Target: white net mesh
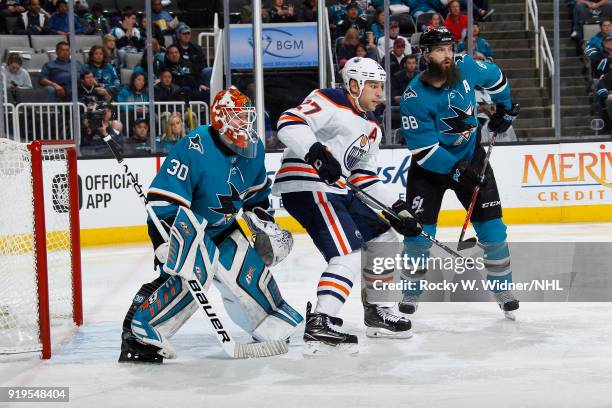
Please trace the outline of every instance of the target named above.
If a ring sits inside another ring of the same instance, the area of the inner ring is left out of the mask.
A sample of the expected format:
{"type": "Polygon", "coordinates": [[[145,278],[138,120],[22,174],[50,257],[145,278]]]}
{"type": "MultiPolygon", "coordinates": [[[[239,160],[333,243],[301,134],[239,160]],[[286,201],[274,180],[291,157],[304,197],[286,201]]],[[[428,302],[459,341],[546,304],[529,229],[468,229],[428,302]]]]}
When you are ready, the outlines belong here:
{"type": "MultiPolygon", "coordinates": [[[[3,189],[0,206],[0,354],[24,352],[40,350],[42,346],[39,337],[39,318],[34,221],[34,203],[31,156],[27,145],[0,138],[0,185],[3,189]]],[[[48,273],[49,302],[51,325],[64,324],[72,317],[72,281],[68,175],[68,169],[65,148],[44,145],[43,154],[43,176],[48,273]]]]}

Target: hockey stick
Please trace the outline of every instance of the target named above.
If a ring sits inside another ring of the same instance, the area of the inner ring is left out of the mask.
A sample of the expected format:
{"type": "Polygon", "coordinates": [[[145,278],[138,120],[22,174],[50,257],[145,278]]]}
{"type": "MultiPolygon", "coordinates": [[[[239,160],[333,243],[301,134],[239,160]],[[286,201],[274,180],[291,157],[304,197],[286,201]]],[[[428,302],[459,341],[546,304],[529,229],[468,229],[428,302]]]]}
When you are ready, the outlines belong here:
{"type": "MultiPolygon", "coordinates": [[[[360,188],[347,181],[345,183],[348,188],[355,192],[356,196],[367,205],[378,208],[392,217],[398,220],[403,219],[397,213],[387,206],[360,188]]],[[[422,230],[420,234],[439,247],[450,254],[458,258],[463,258],[463,256],[458,253],[439,241],[423,230],[422,230]]]]}
{"type": "MultiPolygon", "coordinates": [[[[239,343],[234,340],[224,326],[219,315],[214,311],[214,307],[207,298],[198,279],[192,274],[189,279],[184,278],[184,283],[193,297],[200,305],[199,309],[203,312],[205,319],[216,334],[215,336],[221,345],[225,353],[232,358],[245,358],[266,357],[288,353],[288,347],[285,340],[268,340],[257,343],[239,343]]],[[[148,201],[142,187],[135,176],[124,161],[119,145],[109,136],[105,136],[104,140],[109,147],[118,163],[122,166],[125,174],[132,183],[134,190],[138,195],[144,205],[147,212],[163,239],[167,242],[169,241],[169,236],[148,201]]]]}
{"type": "Polygon", "coordinates": [[[468,208],[466,216],[460,235],[457,248],[459,250],[463,250],[475,246],[477,242],[477,237],[471,237],[464,240],[464,237],[472,215],[480,189],[480,185],[484,182],[485,175],[491,153],[496,140],[497,132],[491,132],[491,137],[490,142],[479,177],[480,183],[475,186],[472,196],[470,204],[468,208]]]}

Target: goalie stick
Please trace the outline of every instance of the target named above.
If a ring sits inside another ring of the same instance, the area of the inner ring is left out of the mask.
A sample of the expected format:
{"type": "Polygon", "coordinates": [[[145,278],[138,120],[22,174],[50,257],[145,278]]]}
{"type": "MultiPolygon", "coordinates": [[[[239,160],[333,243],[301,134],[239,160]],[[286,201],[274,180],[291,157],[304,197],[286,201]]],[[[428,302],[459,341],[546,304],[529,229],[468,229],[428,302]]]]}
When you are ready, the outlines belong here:
{"type": "MultiPolygon", "coordinates": [[[[457,249],[460,250],[470,248],[476,245],[477,241],[477,237],[471,237],[464,240],[464,237],[472,215],[480,189],[480,184],[477,184],[474,188],[470,204],[468,208],[458,242],[457,249]]],[[[497,133],[492,131],[489,145],[479,177],[480,183],[484,181],[486,170],[492,150],[496,140],[497,133]]]]}
{"type": "MultiPolygon", "coordinates": [[[[347,181],[345,183],[348,188],[355,192],[356,196],[362,201],[368,205],[375,207],[386,213],[397,220],[401,220],[401,217],[397,213],[387,206],[360,188],[351,183],[347,181]]],[[[458,258],[463,258],[463,256],[458,253],[436,239],[426,232],[427,231],[422,230],[421,235],[445,251],[454,256],[458,258]]]]}
{"type": "MultiPolygon", "coordinates": [[[[194,299],[200,304],[199,308],[215,334],[215,338],[218,340],[224,351],[229,357],[236,358],[247,358],[266,357],[288,353],[287,341],[283,340],[268,340],[256,343],[240,343],[234,340],[225,327],[219,315],[214,311],[214,307],[202,291],[202,287],[193,273],[193,279],[188,279],[181,277],[194,299]]],[[[137,179],[125,162],[119,146],[110,136],[106,136],[103,140],[107,143],[113,155],[131,181],[135,192],[137,193],[145,207],[147,212],[158,231],[165,241],[168,242],[169,236],[150,205],[142,188],[137,179]]]]}

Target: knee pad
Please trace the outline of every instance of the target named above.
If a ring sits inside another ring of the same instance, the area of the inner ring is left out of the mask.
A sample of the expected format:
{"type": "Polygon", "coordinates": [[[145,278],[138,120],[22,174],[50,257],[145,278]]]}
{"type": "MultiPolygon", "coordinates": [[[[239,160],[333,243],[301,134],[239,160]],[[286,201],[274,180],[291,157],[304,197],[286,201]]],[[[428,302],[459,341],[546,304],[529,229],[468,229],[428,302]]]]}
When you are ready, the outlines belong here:
{"type": "Polygon", "coordinates": [[[259,340],[286,339],[294,332],[303,320],[302,316],[289,305],[283,298],[273,276],[260,257],[239,229],[235,231],[219,244],[220,255],[219,264],[213,280],[221,293],[225,307],[230,317],[236,324],[259,340]]]}

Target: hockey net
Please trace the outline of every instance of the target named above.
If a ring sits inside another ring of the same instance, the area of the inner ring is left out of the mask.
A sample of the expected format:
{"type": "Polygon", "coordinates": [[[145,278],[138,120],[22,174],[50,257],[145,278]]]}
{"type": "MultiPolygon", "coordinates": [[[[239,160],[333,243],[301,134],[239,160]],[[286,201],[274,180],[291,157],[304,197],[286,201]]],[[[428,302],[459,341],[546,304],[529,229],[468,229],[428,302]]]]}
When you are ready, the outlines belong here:
{"type": "Polygon", "coordinates": [[[78,209],[79,205],[75,145],[69,141],[36,141],[30,144],[24,144],[0,138],[0,183],[2,194],[0,215],[0,354],[8,354],[41,351],[42,358],[51,358],[51,327],[80,325],[82,320],[79,231],[78,209]]]}

